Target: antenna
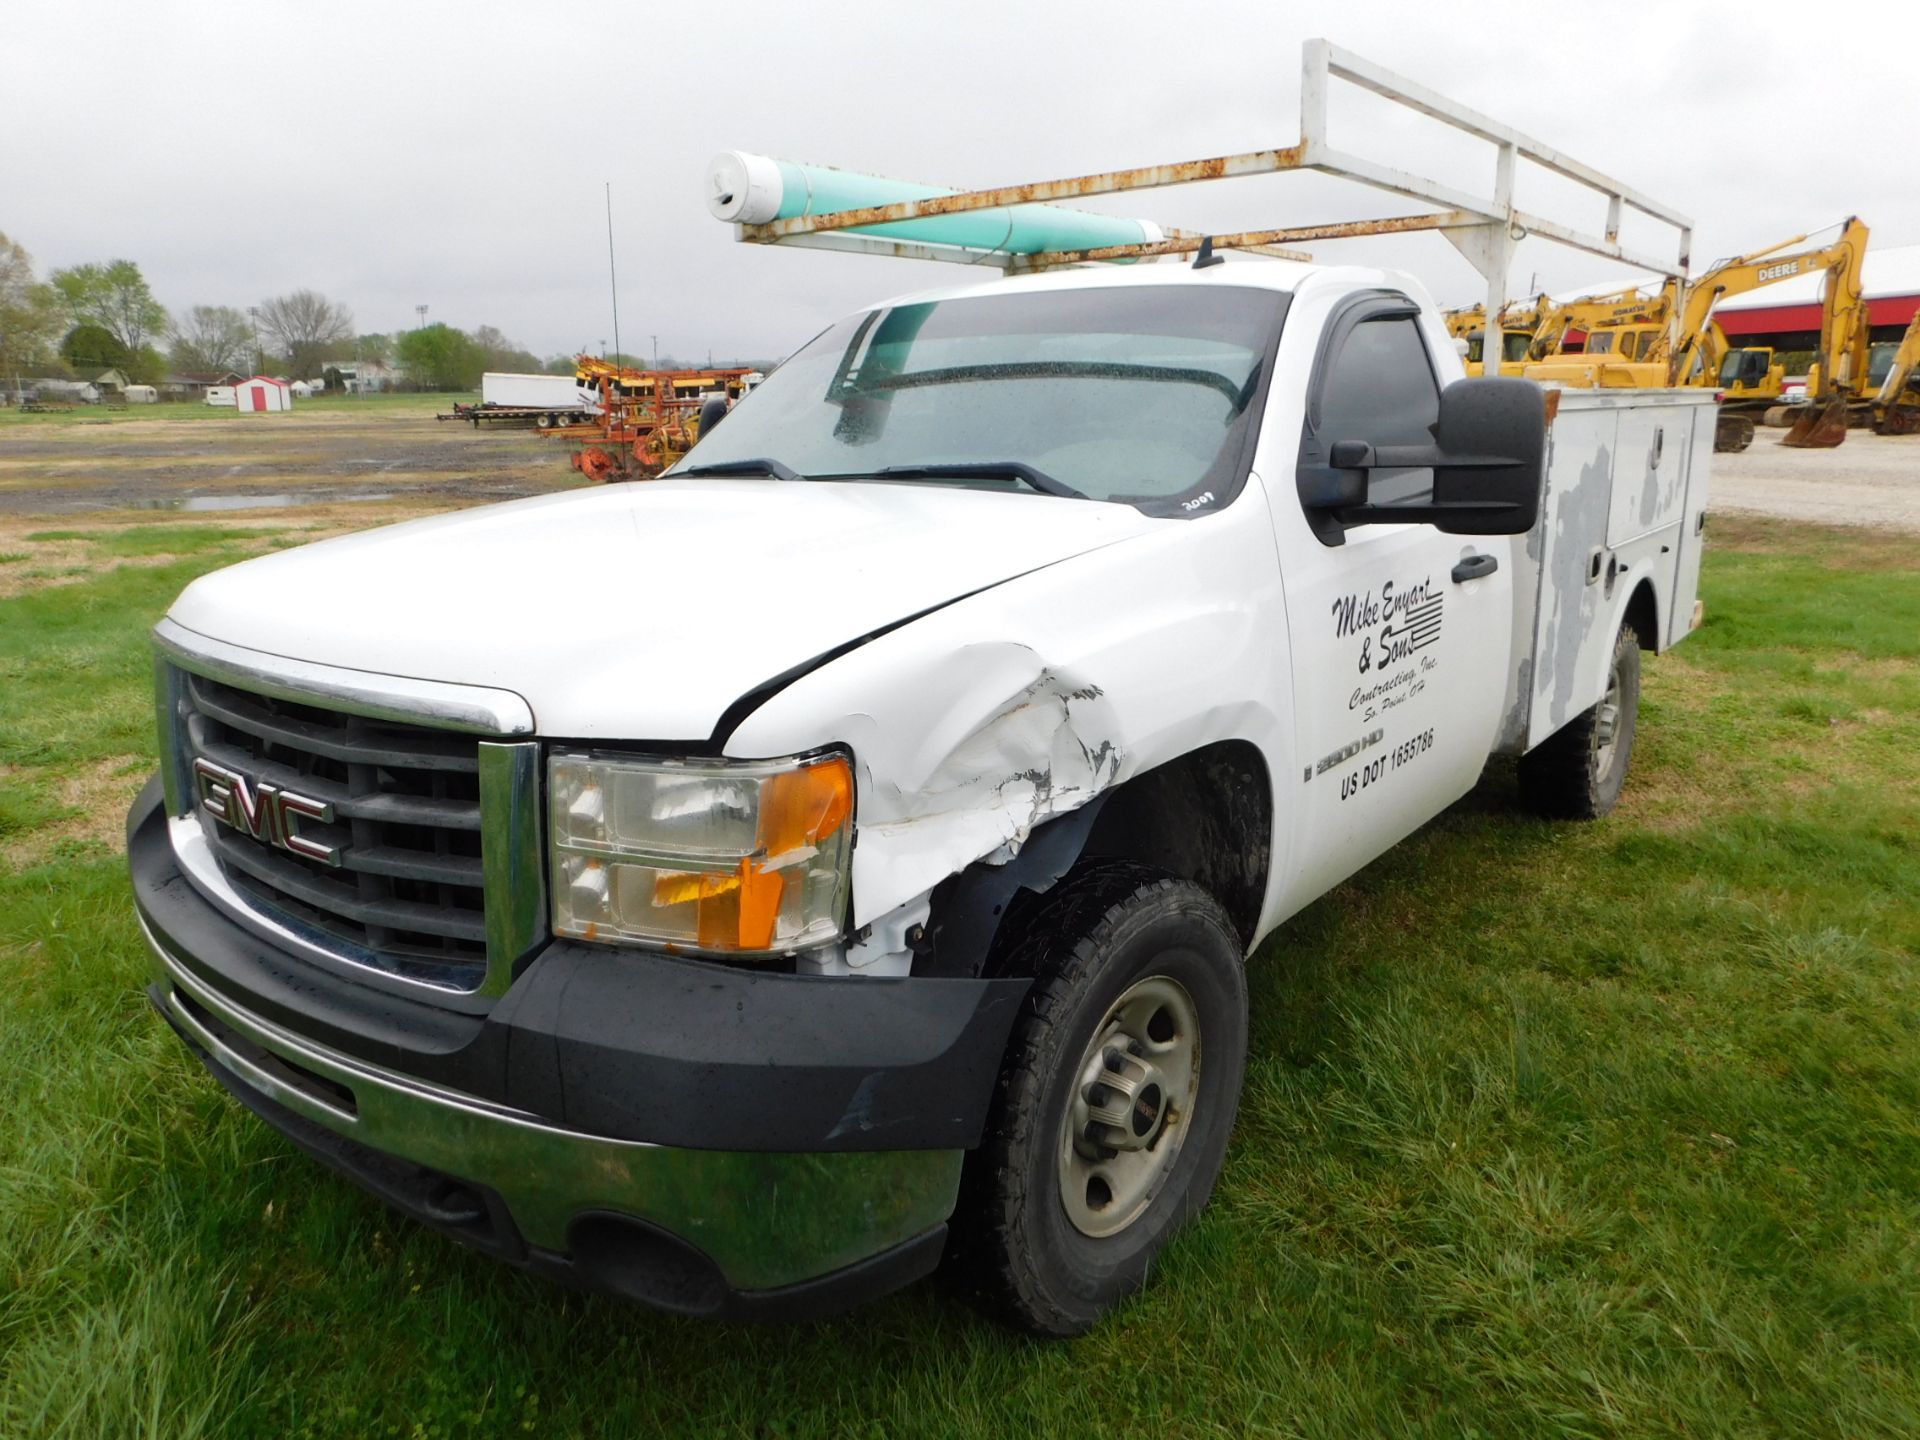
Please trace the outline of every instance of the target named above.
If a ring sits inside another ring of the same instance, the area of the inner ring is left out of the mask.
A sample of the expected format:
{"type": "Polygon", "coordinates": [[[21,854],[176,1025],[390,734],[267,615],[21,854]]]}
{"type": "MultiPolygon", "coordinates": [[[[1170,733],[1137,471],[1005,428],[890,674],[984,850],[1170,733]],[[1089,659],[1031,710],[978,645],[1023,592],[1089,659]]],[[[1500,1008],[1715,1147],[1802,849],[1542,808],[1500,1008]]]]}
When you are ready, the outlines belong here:
{"type": "Polygon", "coordinates": [[[617,276],[615,271],[613,227],[611,212],[610,180],[606,184],[606,211],[609,251],[609,268],[614,340],[615,364],[620,363],[618,358],[620,347],[617,290],[617,276]]]}

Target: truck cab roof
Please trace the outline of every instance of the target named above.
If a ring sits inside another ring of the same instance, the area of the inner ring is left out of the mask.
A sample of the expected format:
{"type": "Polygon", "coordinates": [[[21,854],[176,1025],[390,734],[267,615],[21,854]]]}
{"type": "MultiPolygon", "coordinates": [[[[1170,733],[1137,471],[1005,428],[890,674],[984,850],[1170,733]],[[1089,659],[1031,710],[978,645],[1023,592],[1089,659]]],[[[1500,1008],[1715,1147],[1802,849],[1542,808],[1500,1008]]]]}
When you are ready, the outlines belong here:
{"type": "Polygon", "coordinates": [[[1007,276],[983,282],[941,286],[895,295],[864,309],[872,309],[990,295],[1013,295],[1057,290],[1146,286],[1204,286],[1265,289],[1295,293],[1323,281],[1339,281],[1354,286],[1378,285],[1400,290],[1423,303],[1432,303],[1423,285],[1408,273],[1378,267],[1322,264],[1224,252],[1218,257],[1227,262],[1196,270],[1187,260],[1082,266],[1007,276]]]}

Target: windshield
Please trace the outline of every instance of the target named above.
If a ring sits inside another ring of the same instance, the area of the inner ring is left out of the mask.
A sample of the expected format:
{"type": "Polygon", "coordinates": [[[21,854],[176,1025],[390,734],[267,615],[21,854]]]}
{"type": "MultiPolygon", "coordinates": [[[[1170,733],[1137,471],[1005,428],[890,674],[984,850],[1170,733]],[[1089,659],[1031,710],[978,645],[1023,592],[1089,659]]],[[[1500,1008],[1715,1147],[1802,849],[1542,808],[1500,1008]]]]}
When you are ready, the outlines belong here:
{"type": "Polygon", "coordinates": [[[1722,359],[1717,378],[1719,386],[1730,388],[1736,385],[1756,385],[1767,380],[1772,351],[1764,348],[1732,348],[1722,359]]]}
{"type": "Polygon", "coordinates": [[[1869,351],[1868,386],[1876,390],[1882,385],[1891,369],[1900,344],[1897,340],[1873,343],[1869,351]]]}
{"type": "Polygon", "coordinates": [[[1289,296],[1265,289],[1156,285],[1003,294],[897,306],[853,317],[824,332],[778,368],[689,454],[679,471],[772,459],[804,478],[871,479],[1041,490],[1180,513],[1179,501],[1212,491],[1211,503],[1225,503],[1245,478],[1272,353],[1289,296]]]}

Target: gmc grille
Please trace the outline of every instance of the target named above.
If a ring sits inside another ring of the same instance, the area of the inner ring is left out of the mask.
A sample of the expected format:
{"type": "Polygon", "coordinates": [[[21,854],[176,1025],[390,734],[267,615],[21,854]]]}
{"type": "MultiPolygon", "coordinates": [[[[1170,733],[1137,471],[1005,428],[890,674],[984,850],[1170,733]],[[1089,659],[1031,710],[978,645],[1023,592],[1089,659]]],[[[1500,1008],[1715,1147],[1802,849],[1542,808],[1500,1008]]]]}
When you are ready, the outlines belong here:
{"type": "Polygon", "coordinates": [[[180,676],[182,748],[188,767],[197,756],[252,779],[331,804],[333,823],[302,822],[301,834],[340,851],[338,867],[267,845],[202,813],[199,822],[229,884],[252,904],[319,936],[346,959],[463,991],[480,987],[488,961],[478,740],[469,736],[270,697],[191,673],[180,676]]]}

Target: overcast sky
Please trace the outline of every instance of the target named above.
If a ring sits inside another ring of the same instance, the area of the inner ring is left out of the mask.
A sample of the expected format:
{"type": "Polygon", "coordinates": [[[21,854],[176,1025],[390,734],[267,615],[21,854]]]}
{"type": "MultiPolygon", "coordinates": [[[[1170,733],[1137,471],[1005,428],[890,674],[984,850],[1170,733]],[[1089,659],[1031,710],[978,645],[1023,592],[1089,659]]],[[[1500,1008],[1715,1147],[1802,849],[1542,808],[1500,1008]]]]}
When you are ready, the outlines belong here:
{"type": "MultiPolygon", "coordinates": [[[[0,227],[48,268],[124,256],[138,262],[164,305],[245,305],[303,286],[350,305],[361,332],[412,327],[416,305],[465,330],[489,323],[540,354],[598,347],[611,336],[603,182],[612,181],[623,341],[628,352],[778,356],[863,302],[956,277],[955,266],[742,245],[703,208],[702,179],[710,155],[729,147],[966,188],[1289,144],[1297,138],[1300,42],[1318,34],[1548,142],[1696,219],[1695,267],[1860,213],[1880,244],[1920,243],[1920,192],[1912,152],[1920,8],[1884,0],[1830,7],[1784,4],[1365,3],[1308,6],[1257,0],[1048,6],[999,0],[686,6],[337,3],[238,7],[107,0],[82,7],[14,2],[0,21],[0,227]]],[[[1418,207],[1320,177],[1294,174],[1143,193],[1088,204],[1191,229],[1231,230],[1399,213],[1418,207]]],[[[1343,148],[1485,192],[1492,152],[1421,122],[1397,122],[1374,97],[1336,84],[1331,137],[1343,148]]],[[[1479,298],[1478,278],[1439,236],[1424,236],[1309,246],[1317,259],[1404,266],[1451,304],[1479,298]]],[[[1514,292],[1601,283],[1620,269],[1535,239],[1521,245],[1514,292]]],[[[1597,230],[1600,209],[1548,178],[1522,181],[1521,203],[1597,230]]],[[[1658,229],[1627,238],[1666,244],[1658,229]]]]}

